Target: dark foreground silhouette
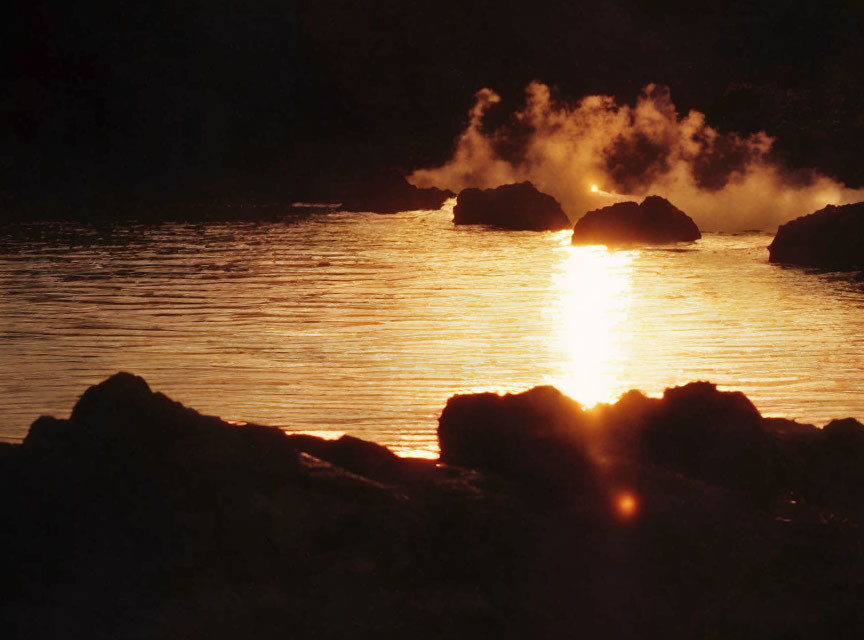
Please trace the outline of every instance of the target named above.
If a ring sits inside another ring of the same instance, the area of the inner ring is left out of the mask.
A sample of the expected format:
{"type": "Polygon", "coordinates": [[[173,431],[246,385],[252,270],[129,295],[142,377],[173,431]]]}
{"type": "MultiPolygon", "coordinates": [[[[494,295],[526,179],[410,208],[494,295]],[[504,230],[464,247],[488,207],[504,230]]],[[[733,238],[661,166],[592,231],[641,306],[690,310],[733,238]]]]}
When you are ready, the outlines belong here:
{"type": "Polygon", "coordinates": [[[330,441],[256,425],[234,426],[196,412],[150,390],[143,379],[122,372],[85,392],[67,421],[44,417],[34,422],[24,444],[1,447],[3,621],[14,638],[314,638],[377,637],[466,638],[764,638],[859,637],[864,628],[864,538],[858,525],[864,515],[864,426],[852,419],[834,421],[821,430],[787,420],[763,418],[745,396],[699,382],[668,390],[659,400],[631,391],[618,402],[587,411],[552,387],[538,387],[518,395],[477,394],[450,398],[440,418],[441,463],[399,458],[383,447],[351,437],[330,441]]]}
{"type": "Polygon", "coordinates": [[[571,222],[555,198],[537,190],[531,182],[526,181],[518,184],[503,185],[493,189],[482,190],[475,188],[465,189],[459,193],[454,211],[454,224],[465,225],[479,224],[514,230],[528,230],[532,231],[561,230],[570,228],[571,222]]]}
{"type": "Polygon", "coordinates": [[[595,244],[618,245],[649,244],[666,244],[678,242],[691,242],[701,238],[701,233],[692,219],[665,199],[658,196],[647,196],[640,205],[635,202],[621,202],[599,209],[587,212],[574,226],[572,240],[572,244],[595,244]]]}
{"type": "Polygon", "coordinates": [[[769,261],[830,269],[851,270],[864,269],[864,202],[840,206],[830,205],[809,215],[800,217],[780,226],[769,248],[769,261]]]}

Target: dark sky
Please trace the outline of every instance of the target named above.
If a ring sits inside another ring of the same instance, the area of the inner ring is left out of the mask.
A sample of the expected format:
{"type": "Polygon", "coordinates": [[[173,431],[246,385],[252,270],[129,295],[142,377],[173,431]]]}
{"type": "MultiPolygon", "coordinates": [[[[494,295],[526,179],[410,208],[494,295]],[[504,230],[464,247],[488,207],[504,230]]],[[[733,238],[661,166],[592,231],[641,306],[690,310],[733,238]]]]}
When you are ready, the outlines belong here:
{"type": "Polygon", "coordinates": [[[530,79],[545,81],[565,100],[593,92],[613,93],[630,102],[649,81],[669,85],[680,112],[693,108],[706,112],[713,125],[746,133],[762,129],[780,138],[779,152],[794,166],[816,166],[856,187],[864,184],[860,150],[864,144],[864,76],[862,70],[863,3],[787,2],[662,3],[639,0],[546,2],[388,0],[363,2],[342,0],[152,1],[139,3],[43,2],[36,0],[14,8],[2,39],[4,61],[0,83],[0,133],[3,201],[14,205],[79,206],[115,201],[312,198],[336,176],[379,167],[412,168],[445,160],[465,122],[475,92],[486,85],[504,96],[498,115],[513,111],[530,79]]]}

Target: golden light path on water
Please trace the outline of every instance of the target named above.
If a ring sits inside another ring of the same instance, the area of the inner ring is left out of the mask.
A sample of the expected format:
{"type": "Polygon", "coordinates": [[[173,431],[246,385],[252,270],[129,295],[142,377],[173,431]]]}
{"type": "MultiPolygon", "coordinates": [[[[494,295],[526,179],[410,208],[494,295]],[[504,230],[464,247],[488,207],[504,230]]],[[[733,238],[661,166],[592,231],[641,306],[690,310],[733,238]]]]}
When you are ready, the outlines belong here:
{"type": "Polygon", "coordinates": [[[768,234],[707,234],[695,244],[624,251],[570,246],[569,233],[510,232],[479,227],[454,227],[448,210],[390,215],[319,213],[285,223],[237,223],[87,226],[42,224],[0,233],[0,407],[0,437],[19,440],[39,414],[66,416],[83,389],[122,369],[142,375],[152,387],[204,413],[328,436],[348,434],[382,443],[403,454],[435,456],[437,417],[452,394],[484,391],[519,392],[539,384],[554,384],[585,405],[613,400],[634,387],[651,394],[694,380],[707,380],[746,393],[763,413],[823,424],[832,418],[864,415],[864,284],[853,276],[781,267],[767,263],[768,234]]]}
{"type": "MultiPolygon", "coordinates": [[[[628,271],[633,258],[631,252],[624,251],[616,252],[601,246],[568,247],[559,271],[553,279],[553,289],[559,293],[559,308],[553,308],[557,318],[556,339],[568,362],[567,372],[552,380],[553,384],[575,399],[587,405],[614,401],[616,397],[618,374],[622,357],[621,332],[627,317],[630,283],[628,271]]],[[[565,239],[569,246],[569,233],[565,239]]]]}

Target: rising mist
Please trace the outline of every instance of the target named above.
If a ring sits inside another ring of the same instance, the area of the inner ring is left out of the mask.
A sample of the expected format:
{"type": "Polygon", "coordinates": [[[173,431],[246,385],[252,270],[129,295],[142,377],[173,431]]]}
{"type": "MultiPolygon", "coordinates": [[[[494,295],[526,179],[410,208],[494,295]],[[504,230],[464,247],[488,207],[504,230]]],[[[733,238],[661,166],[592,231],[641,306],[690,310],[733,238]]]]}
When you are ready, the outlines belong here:
{"type": "Polygon", "coordinates": [[[704,114],[696,111],[680,116],[667,88],[651,84],[644,88],[633,106],[620,103],[612,96],[591,95],[572,105],[555,99],[546,84],[532,82],[526,89],[526,105],[512,115],[508,124],[487,133],[483,119],[501,97],[486,87],[477,93],[467,129],[458,138],[452,159],[441,167],[416,170],[408,179],[417,186],[447,188],[456,191],[469,187],[491,188],[503,184],[530,180],[540,189],[558,198],[573,221],[589,211],[623,199],[638,199],[649,194],[663,195],[693,218],[703,231],[759,229],[773,231],[779,224],[831,204],[842,204],[864,200],[864,190],[854,190],[816,170],[791,171],[772,154],[773,138],[763,132],[748,136],[721,132],[707,124],[704,114]]]}

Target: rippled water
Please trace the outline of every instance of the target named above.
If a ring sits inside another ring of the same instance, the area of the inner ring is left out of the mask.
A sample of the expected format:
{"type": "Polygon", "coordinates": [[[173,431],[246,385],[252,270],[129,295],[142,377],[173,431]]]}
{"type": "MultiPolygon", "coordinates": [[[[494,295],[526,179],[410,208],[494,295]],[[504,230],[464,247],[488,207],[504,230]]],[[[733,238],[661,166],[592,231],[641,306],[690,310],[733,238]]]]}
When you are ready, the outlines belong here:
{"type": "Polygon", "coordinates": [[[851,278],[768,265],[768,234],[710,235],[692,246],[614,252],[600,247],[570,247],[568,233],[510,232],[452,225],[447,211],[382,216],[326,212],[289,223],[123,225],[108,227],[42,224],[0,232],[0,436],[20,439],[37,414],[66,415],[85,387],[120,369],[142,374],[155,388],[201,411],[232,419],[274,424],[292,430],[346,432],[390,445],[401,452],[434,453],[436,419],[450,394],[481,390],[521,390],[540,383],[554,383],[584,403],[611,400],[634,386],[654,394],[671,385],[704,378],[745,392],[766,415],[782,415],[820,424],[833,417],[864,416],[864,285],[851,278]]]}

